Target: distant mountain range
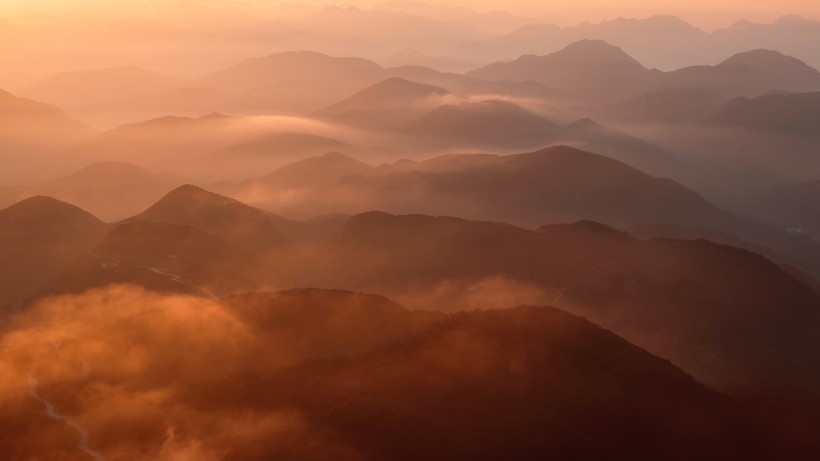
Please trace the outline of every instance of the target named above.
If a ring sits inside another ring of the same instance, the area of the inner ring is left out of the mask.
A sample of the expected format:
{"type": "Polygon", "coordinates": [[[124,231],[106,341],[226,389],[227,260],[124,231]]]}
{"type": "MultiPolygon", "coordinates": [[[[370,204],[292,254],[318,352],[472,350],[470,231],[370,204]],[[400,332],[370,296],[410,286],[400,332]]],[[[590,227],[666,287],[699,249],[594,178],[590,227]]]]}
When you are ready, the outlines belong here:
{"type": "Polygon", "coordinates": [[[806,91],[820,89],[820,72],[794,58],[769,50],[759,50],[737,54],[714,66],[691,66],[667,72],[647,69],[621,49],[602,41],[584,40],[572,44],[560,51],[544,56],[527,55],[511,62],[500,62],[468,73],[467,75],[489,80],[538,81],[550,87],[559,89],[589,102],[605,103],[637,97],[644,93],[677,90],[684,88],[708,92],[727,99],[737,96],[756,96],[775,89],[790,91],[806,91]]]}
{"type": "Polygon", "coordinates": [[[810,45],[820,37],[820,22],[796,16],[784,16],[769,24],[759,24],[741,21],[731,26],[710,33],[689,24],[677,16],[657,15],[642,19],[621,18],[594,23],[583,23],[576,26],[562,27],[549,24],[527,24],[508,34],[486,40],[462,45],[449,52],[453,55],[480,62],[500,61],[528,54],[542,55],[552,53],[572,43],[583,39],[604,40],[623,49],[650,67],[668,71],[694,65],[719,61],[729,55],[757,48],[769,49],[797,57],[815,67],[820,67],[820,54],[810,45]]]}

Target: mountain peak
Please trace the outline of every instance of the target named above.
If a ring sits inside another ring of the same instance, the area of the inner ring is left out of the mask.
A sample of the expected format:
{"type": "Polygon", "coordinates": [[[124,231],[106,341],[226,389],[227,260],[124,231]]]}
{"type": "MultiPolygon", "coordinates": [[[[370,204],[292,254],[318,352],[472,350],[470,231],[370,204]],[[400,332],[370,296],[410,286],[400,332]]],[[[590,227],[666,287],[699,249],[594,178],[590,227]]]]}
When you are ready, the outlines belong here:
{"type": "Polygon", "coordinates": [[[212,233],[239,247],[254,251],[263,250],[282,243],[285,239],[273,222],[274,215],[235,200],[189,184],[178,187],[167,194],[154,205],[144,212],[130,220],[145,220],[177,225],[189,225],[212,233]]]}
{"type": "Polygon", "coordinates": [[[601,128],[601,125],[597,123],[597,122],[590,118],[582,118],[571,123],[565,126],[566,129],[572,130],[576,130],[596,129],[601,128]]]}
{"type": "Polygon", "coordinates": [[[820,22],[814,19],[811,19],[798,15],[791,14],[793,15],[785,15],[781,16],[775,20],[772,24],[774,25],[794,27],[796,26],[803,27],[809,26],[810,27],[815,27],[820,25],[820,22]]]}
{"type": "Polygon", "coordinates": [[[80,208],[47,196],[35,196],[21,201],[5,209],[0,211],[0,231],[45,230],[56,228],[87,226],[104,226],[104,223],[91,214],[80,208]]]}
{"type": "Polygon", "coordinates": [[[284,166],[275,172],[260,179],[268,183],[272,182],[294,186],[306,181],[315,182],[328,182],[346,176],[369,173],[374,167],[339,152],[333,151],[320,156],[307,158],[284,166]]]}
{"type": "Polygon", "coordinates": [[[572,43],[553,55],[570,56],[587,60],[593,60],[609,64],[613,62],[620,62],[643,68],[643,65],[629,55],[620,48],[603,40],[591,39],[584,39],[572,43]]]}
{"type": "Polygon", "coordinates": [[[786,88],[774,88],[781,90],[792,90],[807,91],[820,89],[820,72],[799,59],[774,50],[766,49],[757,49],[749,51],[738,53],[723,61],[719,66],[736,65],[749,67],[758,71],[780,76],[783,80],[793,84],[786,88]]]}
{"type": "Polygon", "coordinates": [[[214,204],[227,203],[241,203],[227,197],[214,193],[208,191],[200,187],[189,184],[185,184],[174,189],[164,196],[157,204],[180,203],[184,202],[191,203],[204,203],[209,202],[214,204]]]}
{"type": "Polygon", "coordinates": [[[374,92],[381,91],[398,91],[402,93],[406,93],[410,91],[417,93],[433,94],[442,95],[450,93],[443,88],[432,85],[415,82],[399,77],[390,77],[370,87],[366,91],[374,92]]]}
{"type": "Polygon", "coordinates": [[[87,175],[110,174],[116,176],[125,174],[132,175],[145,175],[150,174],[149,172],[140,166],[130,163],[118,161],[102,161],[94,163],[83,168],[75,173],[77,175],[87,175]]]}
{"type": "Polygon", "coordinates": [[[721,63],[721,65],[734,64],[740,64],[753,66],[757,67],[774,65],[787,63],[792,64],[801,64],[806,67],[810,67],[798,59],[777,51],[769,49],[757,49],[738,53],[730,57],[721,63]]]}

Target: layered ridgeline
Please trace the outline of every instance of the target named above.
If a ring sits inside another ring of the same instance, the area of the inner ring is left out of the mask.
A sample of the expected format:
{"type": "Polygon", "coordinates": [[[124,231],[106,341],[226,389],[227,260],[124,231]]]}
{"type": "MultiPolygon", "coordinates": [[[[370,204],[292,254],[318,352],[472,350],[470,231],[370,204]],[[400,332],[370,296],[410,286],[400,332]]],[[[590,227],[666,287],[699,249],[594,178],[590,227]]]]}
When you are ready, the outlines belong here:
{"type": "MultiPolygon", "coordinates": [[[[586,459],[618,453],[637,457],[679,459],[719,459],[741,453],[749,459],[764,459],[776,450],[744,416],[744,410],[728,398],[700,384],[673,365],[584,320],[557,309],[528,307],[447,315],[408,310],[382,297],[339,291],[311,290],[250,294],[215,301],[179,296],[165,296],[122,287],[47,301],[10,325],[6,338],[14,345],[2,358],[3,367],[14,372],[36,367],[29,383],[31,393],[72,424],[50,419],[26,393],[2,392],[0,440],[20,456],[34,457],[52,454],[150,457],[183,454],[214,459],[371,459],[534,458],[558,455],[565,459],[586,459]],[[122,354],[130,357],[126,368],[104,358],[122,354]],[[58,350],[37,341],[37,337],[64,341],[58,350]],[[142,441],[137,447],[121,437],[122,432],[142,441]],[[140,402],[138,413],[122,401],[140,402]],[[76,432],[83,434],[81,449],[76,446],[76,432]],[[139,382],[139,387],[121,386],[120,382],[139,382]],[[133,345],[121,339],[140,337],[133,345]]],[[[8,382],[10,389],[18,384],[16,373],[8,382]]]]}
{"type": "Polygon", "coordinates": [[[75,120],[56,106],[16,96],[0,89],[0,160],[3,166],[0,176],[0,181],[5,184],[28,180],[38,168],[43,166],[44,159],[49,158],[67,148],[81,143],[93,137],[96,133],[90,128],[75,120]],[[48,137],[42,134],[48,132],[48,137]]]}
{"type": "Polygon", "coordinates": [[[0,255],[0,309],[16,311],[22,301],[43,288],[51,279],[64,270],[75,259],[92,248],[102,237],[108,229],[107,225],[82,209],[49,197],[38,196],[27,199],[0,211],[0,255]]]}
{"type": "MultiPolygon", "coordinates": [[[[662,362],[587,323],[554,311],[531,309],[455,315],[399,345],[327,362],[307,362],[280,375],[276,366],[231,371],[197,392],[202,401],[220,401],[224,412],[250,404],[273,411],[288,402],[310,415],[319,410],[324,416],[314,421],[343,438],[332,438],[333,448],[364,450],[392,460],[407,448],[400,436],[413,428],[414,440],[439,440],[448,455],[500,451],[525,454],[580,449],[580,440],[548,421],[577,421],[599,444],[585,445],[582,452],[596,453],[615,443],[620,452],[651,454],[667,448],[664,442],[636,444],[635,434],[654,426],[689,439],[687,455],[720,452],[718,440],[749,436],[750,431],[765,430],[760,444],[782,444],[797,452],[810,449],[811,440],[792,427],[811,429],[820,394],[820,377],[816,372],[819,295],[787,270],[756,254],[706,241],[639,240],[600,224],[551,225],[534,231],[503,224],[447,218],[369,213],[353,217],[340,229],[334,220],[297,223],[188,185],[168,194],[145,212],[116,226],[101,238],[102,223],[81,231],[88,246],[61,262],[62,270],[29,291],[22,318],[33,315],[55,295],[90,296],[83,291],[125,283],[167,295],[193,295],[185,306],[272,287],[331,286],[388,294],[417,308],[441,311],[509,307],[519,304],[553,305],[583,316],[655,355],[668,359],[702,383],[734,397],[734,405],[662,362]],[[599,350],[630,356],[628,370],[607,369],[603,380],[601,364],[614,367],[621,359],[590,358],[591,344],[609,344],[599,350]],[[377,432],[397,444],[371,447],[363,435],[376,430],[372,418],[356,419],[373,410],[384,416],[377,432]],[[503,426],[521,430],[486,432],[488,425],[467,424],[486,412],[504,415],[503,426]],[[417,367],[430,368],[434,363],[451,384],[415,382],[417,367]],[[257,380],[236,379],[238,390],[225,397],[223,381],[233,373],[255,373],[257,380]],[[612,383],[611,391],[593,390],[586,398],[575,393],[587,383],[612,383]],[[427,352],[442,346],[464,357],[444,361],[427,352]],[[540,427],[544,442],[524,444],[519,435],[540,427]],[[342,385],[360,373],[367,373],[375,387],[342,385]],[[544,419],[542,406],[531,407],[534,400],[546,408],[561,408],[559,419],[544,419]],[[597,336],[564,343],[576,328],[597,336]],[[356,395],[372,396],[362,408],[341,402],[358,401],[356,395]],[[557,350],[577,358],[561,359],[551,353],[554,336],[557,350]],[[476,392],[455,399],[449,388],[476,392]],[[666,378],[648,378],[650,363],[666,378]],[[650,382],[657,402],[644,400],[650,382]],[[464,444],[478,435],[488,446],[464,444]],[[578,404],[596,395],[594,409],[578,404]],[[267,393],[256,394],[247,386],[263,385],[267,393]],[[455,406],[441,414],[438,400],[455,406]],[[502,400],[484,399],[491,388],[502,400]],[[622,431],[627,413],[630,431],[622,431]],[[339,408],[328,415],[321,408],[339,408]],[[583,422],[593,415],[596,425],[583,422]],[[555,376],[574,377],[553,382],[555,376]]],[[[305,321],[283,320],[264,309],[265,297],[245,295],[230,304],[254,303],[240,314],[251,330],[286,327],[288,337],[310,337],[305,321]]],[[[43,246],[15,247],[15,261],[31,259],[43,246]]],[[[437,316],[426,312],[403,331],[414,331],[437,316]]],[[[16,269],[19,277],[42,277],[40,268],[16,269]]],[[[335,302],[315,296],[307,305],[320,306],[335,302]]],[[[97,424],[80,410],[70,410],[89,425],[97,424]]],[[[276,444],[265,449],[275,454],[291,445],[276,444]]],[[[63,386],[58,394],[69,404],[72,395],[63,386]]],[[[117,445],[115,440],[102,439],[100,449],[117,445]]],[[[101,298],[126,303],[128,295],[101,298]]],[[[312,315],[330,322],[327,310],[312,315]]],[[[413,450],[433,450],[424,443],[413,450]]],[[[320,350],[340,351],[339,345],[320,350]]],[[[371,302],[357,302],[362,310],[371,302]]]]}

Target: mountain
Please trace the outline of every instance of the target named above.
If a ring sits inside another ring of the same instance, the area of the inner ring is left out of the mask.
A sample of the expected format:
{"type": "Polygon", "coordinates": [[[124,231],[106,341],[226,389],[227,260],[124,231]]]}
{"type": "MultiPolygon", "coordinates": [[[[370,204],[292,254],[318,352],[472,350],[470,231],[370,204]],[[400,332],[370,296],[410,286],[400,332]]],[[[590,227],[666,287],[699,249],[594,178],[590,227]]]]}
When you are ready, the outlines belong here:
{"type": "Polygon", "coordinates": [[[813,332],[820,321],[820,295],[777,265],[754,253],[705,241],[655,240],[641,241],[609,227],[590,222],[546,226],[535,232],[503,224],[418,215],[394,216],[381,213],[368,213],[349,219],[341,238],[343,249],[337,263],[328,262],[328,267],[337,267],[351,286],[401,297],[411,286],[428,305],[443,301],[445,310],[450,298],[437,295],[444,287],[461,281],[465,287],[477,287],[489,277],[505,277],[504,289],[537,288],[552,304],[583,316],[655,354],[671,360],[701,381],[738,398],[774,402],[789,395],[789,412],[798,410],[790,404],[802,399],[810,407],[820,404],[820,378],[815,363],[820,344],[813,332]],[[357,254],[355,269],[343,262],[357,254]]]}
{"type": "Polygon", "coordinates": [[[585,118],[565,126],[561,132],[555,135],[557,144],[575,144],[580,149],[601,154],[629,165],[653,176],[670,178],[688,185],[699,183],[698,178],[693,166],[657,146],[629,134],[603,126],[591,119],[585,118]]]}
{"type": "Polygon", "coordinates": [[[770,50],[755,50],[734,55],[715,66],[691,66],[662,74],[656,83],[656,90],[676,88],[691,88],[709,92],[727,99],[742,96],[757,96],[773,90],[792,91],[810,91],[820,89],[820,72],[792,57],[770,50]]]}
{"type": "Polygon", "coordinates": [[[760,72],[770,73],[781,79],[787,87],[773,89],[792,91],[804,91],[817,88],[820,83],[820,72],[798,59],[773,50],[758,49],[756,50],[735,54],[721,63],[722,66],[731,66],[736,65],[748,67],[760,72]]]}
{"type": "MultiPolygon", "coordinates": [[[[417,213],[506,222],[529,227],[552,223],[594,220],[621,228],[658,223],[709,230],[731,235],[782,256],[784,261],[815,276],[820,273],[820,246],[816,241],[789,233],[784,229],[739,217],[715,205],[694,191],[670,179],[654,177],[614,159],[566,146],[559,145],[528,153],[509,155],[448,155],[421,162],[399,162],[373,169],[337,155],[315,161],[328,166],[329,175],[311,173],[321,169],[311,162],[299,167],[296,173],[280,173],[273,181],[253,180],[217,190],[253,205],[286,216],[304,219],[338,213],[352,215],[372,210],[404,214],[417,213]]],[[[674,163],[650,148],[644,153],[654,162],[672,167],[674,163]]],[[[696,174],[697,169],[688,170],[691,174],[688,179],[695,183],[704,180],[696,174]]],[[[636,155],[624,149],[620,154],[636,155]]]]}
{"type": "Polygon", "coordinates": [[[264,57],[248,59],[238,64],[200,77],[189,82],[189,86],[232,92],[237,94],[236,101],[221,106],[220,110],[232,113],[257,114],[283,113],[292,114],[310,113],[342,99],[355,91],[388,77],[384,69],[373,61],[351,57],[333,57],[322,53],[307,51],[286,51],[264,57]]]}
{"type": "Polygon", "coordinates": [[[765,90],[759,93],[766,96],[744,99],[724,98],[723,106],[695,124],[656,125],[645,130],[646,135],[661,140],[665,145],[672,146],[695,162],[703,165],[715,184],[721,184],[737,197],[762,194],[769,190],[795,183],[817,179],[820,175],[820,165],[817,161],[818,138],[811,128],[813,123],[810,119],[800,120],[812,113],[810,93],[803,96],[765,90]],[[785,128],[777,117],[789,118],[794,127],[785,128]],[[770,114],[762,114],[762,110],[775,111],[770,114]]]}
{"type": "Polygon", "coordinates": [[[101,288],[116,284],[134,284],[156,292],[182,293],[213,298],[252,290],[255,286],[253,271],[258,267],[253,257],[222,239],[208,232],[189,226],[138,220],[134,220],[118,226],[105,235],[101,242],[69,265],[38,294],[38,299],[55,294],[81,293],[93,288],[101,288]]]}
{"type": "Polygon", "coordinates": [[[398,49],[411,48],[419,48],[433,54],[442,54],[463,42],[488,38],[491,34],[470,24],[455,22],[443,22],[438,18],[430,19],[417,15],[371,8],[329,6],[306,16],[298,21],[298,26],[304,34],[295,49],[314,49],[334,54],[345,53],[354,53],[361,56],[384,56],[398,49]],[[417,32],[424,30],[424,34],[420,36],[417,32]]]}
{"type": "Polygon", "coordinates": [[[569,93],[585,101],[616,101],[645,86],[654,74],[619,48],[600,40],[581,40],[570,45],[560,51],[544,56],[526,55],[510,62],[500,62],[467,73],[468,76],[489,80],[535,81],[569,93]]]}
{"type": "Polygon", "coordinates": [[[246,182],[248,184],[264,184],[269,187],[282,188],[302,188],[320,186],[332,183],[348,176],[373,174],[374,170],[372,166],[336,152],[332,152],[322,156],[309,158],[284,166],[272,174],[246,182]]]}
{"type": "Polygon", "coordinates": [[[443,88],[414,82],[397,77],[393,77],[380,82],[363,90],[344,100],[319,111],[313,114],[314,117],[355,125],[374,128],[385,128],[404,123],[421,116],[441,103],[446,96],[451,93],[443,88]]]}
{"type": "Polygon", "coordinates": [[[284,132],[270,132],[246,142],[221,150],[216,155],[230,157],[235,160],[235,157],[247,157],[256,160],[262,160],[266,157],[272,156],[290,158],[294,156],[308,156],[345,148],[350,146],[342,141],[322,136],[304,133],[284,132]]]}
{"type": "Polygon", "coordinates": [[[196,118],[169,116],[137,123],[128,124],[106,132],[75,148],[64,161],[73,164],[83,162],[83,165],[101,161],[116,161],[132,163],[151,170],[168,171],[182,171],[200,180],[216,180],[223,179],[223,173],[219,171],[219,165],[214,165],[208,162],[208,154],[248,141],[270,131],[269,123],[251,123],[247,118],[228,116],[216,113],[196,118]]]}
{"type": "Polygon", "coordinates": [[[273,131],[255,137],[251,139],[206,155],[207,162],[222,172],[223,179],[232,180],[243,180],[257,175],[262,171],[273,171],[292,162],[334,151],[358,151],[359,148],[337,139],[310,133],[273,131]]]}
{"type": "Polygon", "coordinates": [[[789,227],[791,232],[808,235],[820,241],[820,214],[816,205],[820,199],[820,180],[812,180],[785,186],[757,196],[751,197],[747,206],[749,210],[761,219],[766,219],[779,225],[789,227]]]}
{"type": "Polygon", "coordinates": [[[335,82],[346,85],[362,85],[377,79],[383,74],[384,69],[372,61],[360,58],[344,57],[332,57],[321,53],[304,51],[288,51],[274,54],[260,58],[252,58],[231,67],[205,75],[194,80],[192,85],[235,91],[248,91],[258,88],[270,87],[305,80],[335,82]]]}
{"type": "Polygon", "coordinates": [[[728,102],[711,122],[720,125],[746,128],[750,130],[808,136],[820,135],[820,92],[804,93],[791,93],[776,92],[753,98],[737,98],[728,102]]]}
{"type": "Polygon", "coordinates": [[[557,146],[530,153],[502,156],[464,156],[456,166],[443,171],[439,168],[425,171],[427,161],[409,171],[344,180],[306,196],[302,204],[294,203],[292,209],[308,208],[318,215],[336,211],[355,213],[375,209],[404,213],[408,212],[449,215],[509,222],[532,226],[583,219],[594,219],[620,226],[656,222],[674,222],[682,224],[708,223],[715,225],[732,221],[731,217],[696,194],[671,180],[654,178],[615,160],[564,146],[557,146]]]}
{"type": "Polygon", "coordinates": [[[736,54],[714,66],[701,65],[687,67],[654,75],[642,94],[627,98],[623,101],[607,104],[598,110],[612,119],[630,122],[705,122],[713,118],[729,100],[739,97],[756,97],[774,90],[799,92],[820,90],[820,72],[792,57],[770,50],[755,50],[736,54]]]}
{"type": "Polygon", "coordinates": [[[20,174],[40,166],[44,155],[68,149],[94,136],[94,130],[74,120],[61,110],[55,106],[15,96],[10,93],[0,90],[0,162],[3,166],[0,173],[0,181],[21,181],[20,174]],[[49,136],[42,136],[45,131],[49,136]]]}
{"type": "Polygon", "coordinates": [[[213,193],[192,185],[185,185],[177,188],[167,194],[151,207],[127,221],[148,221],[183,226],[191,226],[218,236],[236,247],[255,253],[266,251],[281,245],[286,241],[274,223],[276,216],[249,206],[235,200],[213,193]]]}
{"type": "Polygon", "coordinates": [[[794,15],[783,16],[768,24],[740,21],[726,28],[719,29],[712,33],[711,48],[724,52],[736,52],[751,48],[762,48],[775,50],[790,55],[795,56],[816,68],[820,68],[820,56],[815,48],[809,45],[820,37],[820,24],[817,20],[794,15]]]}
{"type": "Polygon", "coordinates": [[[0,296],[0,310],[15,309],[22,301],[35,293],[73,261],[96,244],[107,230],[106,224],[78,207],[47,197],[38,196],[29,198],[0,211],[0,296]]]}
{"type": "Polygon", "coordinates": [[[414,66],[404,66],[387,69],[388,73],[392,76],[416,82],[445,88],[454,93],[486,98],[490,95],[501,95],[516,98],[556,101],[565,101],[568,97],[563,92],[534,81],[512,81],[508,80],[496,81],[490,81],[455,73],[444,73],[426,67],[414,66]]]}
{"type": "MultiPolygon", "coordinates": [[[[577,316],[549,307],[514,307],[498,310],[442,314],[408,310],[383,297],[337,290],[304,289],[233,296],[220,301],[184,296],[166,296],[131,287],[120,287],[52,300],[9,323],[6,368],[23,371],[38,350],[51,360],[39,362],[31,391],[88,432],[90,446],[101,456],[133,452],[129,441],[97,435],[128,428],[143,440],[138,451],[152,457],[173,453],[230,453],[242,459],[383,460],[426,459],[540,459],[554,455],[564,459],[605,459],[625,453],[635,459],[726,459],[738,454],[754,461],[785,453],[789,459],[800,459],[747,418],[747,408],[699,383],[674,365],[577,316]],[[147,393],[153,397],[140,401],[141,425],[133,427],[133,407],[115,404],[147,393]],[[69,368],[68,376],[56,382],[46,378],[53,370],[69,368]],[[111,380],[140,383],[137,388],[110,389],[111,380]],[[250,421],[252,431],[230,431],[240,421],[250,421]],[[181,428],[187,421],[191,430],[168,435],[168,425],[181,428]],[[103,359],[113,354],[130,358],[127,362],[103,359]],[[209,440],[202,448],[188,448],[198,440],[209,440]],[[173,396],[156,397],[172,385],[173,396]],[[87,414],[102,414],[105,418],[83,418],[87,414]],[[74,354],[82,351],[83,369],[74,354]]],[[[74,433],[39,442],[42,405],[0,405],[0,421],[11,421],[0,435],[2,444],[23,445],[18,452],[32,456],[77,449],[74,433]]]]}
{"type": "Polygon", "coordinates": [[[711,55],[708,51],[711,40],[710,34],[686,22],[679,17],[666,15],[656,15],[645,18],[618,18],[595,23],[587,22],[568,27],[562,27],[553,22],[538,22],[530,21],[509,32],[482,42],[473,42],[456,48],[454,54],[483,62],[504,60],[513,56],[549,54],[580,40],[589,39],[602,40],[621,48],[649,67],[669,70],[708,61],[711,55]]]}
{"type": "Polygon", "coordinates": [[[513,149],[539,147],[543,145],[558,128],[554,123],[517,104],[500,100],[486,100],[479,102],[472,102],[441,106],[426,115],[403,125],[400,130],[407,134],[439,146],[513,149]]]}
{"type": "MultiPolygon", "coordinates": [[[[344,185],[339,187],[337,183],[361,177],[368,177],[376,173],[376,169],[367,164],[337,152],[330,152],[320,156],[307,158],[284,166],[269,174],[237,183],[223,183],[214,185],[215,191],[241,200],[264,209],[283,211],[289,216],[295,216],[312,221],[316,216],[333,216],[348,210],[322,207],[320,213],[313,213],[312,199],[317,197],[316,191],[320,191],[332,194],[338,193],[343,195],[347,193],[344,185]]],[[[292,222],[284,225],[292,227],[292,222]]]]}
{"type": "Polygon", "coordinates": [[[670,123],[695,122],[703,122],[714,116],[726,101],[725,97],[709,89],[675,86],[650,91],[643,94],[595,109],[604,116],[616,120],[629,122],[670,123]]]}
{"type": "Polygon", "coordinates": [[[703,65],[691,66],[667,72],[649,70],[619,48],[599,40],[582,40],[554,53],[544,56],[527,55],[511,62],[499,62],[471,72],[466,75],[489,80],[511,80],[520,81],[533,80],[573,95],[581,102],[602,106],[613,105],[607,112],[618,119],[620,102],[627,101],[626,115],[634,118],[637,110],[652,111],[643,118],[653,122],[656,111],[663,120],[675,120],[686,114],[688,120],[705,119],[709,114],[703,112],[737,96],[755,96],[774,90],[797,91],[814,91],[820,89],[820,73],[795,58],[771,50],[757,50],[737,54],[714,66],[703,65]],[[692,95],[696,96],[694,100],[686,99],[692,95]]]}
{"type": "Polygon", "coordinates": [[[364,353],[418,334],[441,318],[441,314],[424,311],[411,311],[382,296],[338,290],[316,289],[295,289],[279,292],[241,294],[225,298],[221,301],[236,316],[264,339],[263,349],[269,351],[283,351],[282,355],[267,359],[265,374],[270,374],[306,360],[312,360],[364,353]]]}
{"type": "MultiPolygon", "coordinates": [[[[246,396],[248,403],[270,409],[294,406],[308,414],[318,433],[332,433],[344,449],[335,444],[330,447],[381,460],[444,459],[542,459],[553,455],[563,459],[601,459],[614,452],[636,458],[718,459],[739,449],[757,458],[753,445],[738,444],[748,429],[728,400],[702,386],[670,364],[585,321],[556,309],[523,307],[515,309],[454,314],[427,329],[424,333],[362,355],[304,364],[265,383],[265,388],[274,390],[259,398],[254,385],[240,386],[235,395],[246,396]],[[663,437],[644,438],[647,433],[676,434],[673,442],[663,437]]],[[[268,455],[287,459],[290,448],[279,443],[268,455]]],[[[292,446],[304,446],[309,439],[299,439],[292,446]]]]}
{"type": "Polygon", "coordinates": [[[134,66],[113,68],[73,71],[56,74],[21,90],[21,94],[32,99],[45,101],[70,110],[81,110],[121,102],[131,99],[152,97],[177,90],[181,83],[178,79],[134,66]]]}
{"type": "Polygon", "coordinates": [[[117,162],[100,162],[88,166],[70,175],[15,189],[15,193],[6,199],[0,197],[0,203],[13,198],[17,200],[34,196],[49,196],[67,202],[72,203],[109,222],[126,218],[145,209],[173,188],[185,183],[185,179],[174,175],[152,173],[132,164],[117,162]]]}
{"type": "Polygon", "coordinates": [[[556,16],[548,15],[536,17],[524,16],[498,10],[483,12],[464,6],[455,6],[443,4],[436,4],[413,0],[389,0],[378,5],[378,10],[400,12],[433,19],[450,23],[464,23],[471,24],[493,33],[502,33],[536,20],[560,19],[556,16]]]}
{"type": "Polygon", "coordinates": [[[453,57],[437,56],[431,56],[411,48],[406,48],[395,53],[379,61],[382,65],[386,67],[419,66],[431,68],[443,72],[465,72],[480,67],[480,64],[453,57]]]}

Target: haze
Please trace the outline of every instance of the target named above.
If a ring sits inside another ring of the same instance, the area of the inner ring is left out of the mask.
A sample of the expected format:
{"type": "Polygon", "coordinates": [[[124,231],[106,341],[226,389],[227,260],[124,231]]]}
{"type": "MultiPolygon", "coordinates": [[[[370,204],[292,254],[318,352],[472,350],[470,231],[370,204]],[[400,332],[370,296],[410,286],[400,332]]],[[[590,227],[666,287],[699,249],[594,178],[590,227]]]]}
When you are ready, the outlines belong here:
{"type": "Polygon", "coordinates": [[[520,460],[820,460],[820,46],[820,9],[812,2],[442,2],[376,0],[356,3],[191,0],[67,1],[4,1],[0,7],[0,433],[0,458],[17,461],[520,460]]]}
{"type": "MultiPolygon", "coordinates": [[[[816,18],[820,16],[820,4],[810,0],[796,0],[748,2],[737,0],[725,0],[717,1],[695,0],[686,2],[655,0],[614,1],[610,0],[545,1],[517,0],[501,4],[493,0],[444,0],[430,3],[449,6],[474,9],[483,12],[504,10],[509,12],[537,17],[549,17],[563,23],[577,23],[587,21],[598,21],[620,17],[644,17],[656,14],[671,14],[678,15],[700,26],[707,28],[724,27],[742,19],[758,22],[768,22],[782,15],[795,14],[816,18]]],[[[0,14],[43,13],[96,9],[123,14],[129,14],[149,9],[162,2],[153,0],[6,0],[0,7],[0,14]]],[[[308,0],[300,2],[265,0],[248,0],[241,2],[231,2],[216,0],[195,0],[187,3],[193,4],[226,5],[239,8],[248,7],[265,8],[285,5],[290,8],[299,4],[318,6],[338,5],[371,8],[377,8],[388,2],[377,0],[350,2],[334,2],[330,0],[308,0]]]]}

